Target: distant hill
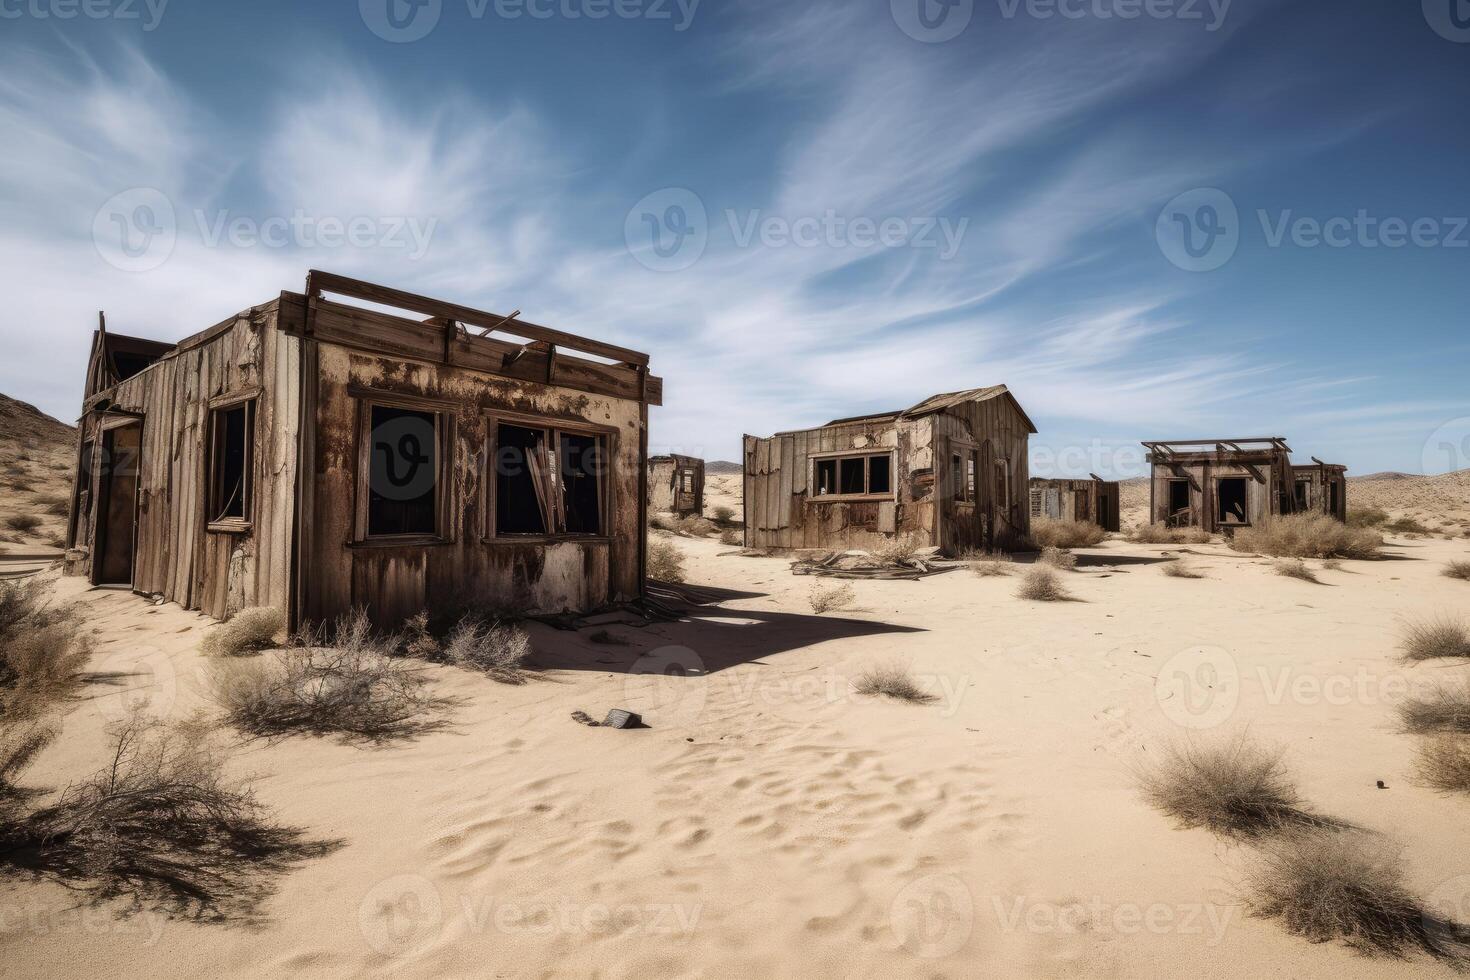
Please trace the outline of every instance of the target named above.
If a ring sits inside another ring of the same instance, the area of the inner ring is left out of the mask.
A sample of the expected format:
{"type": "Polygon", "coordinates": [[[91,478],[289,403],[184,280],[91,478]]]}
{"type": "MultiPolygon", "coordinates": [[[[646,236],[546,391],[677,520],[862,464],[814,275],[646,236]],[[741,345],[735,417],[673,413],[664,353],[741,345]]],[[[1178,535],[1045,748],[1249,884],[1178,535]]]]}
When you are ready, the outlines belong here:
{"type": "Polygon", "coordinates": [[[68,514],[76,435],[75,428],[45,414],[29,404],[0,394],[0,550],[32,551],[63,547],[68,514]]]}
{"type": "Polygon", "coordinates": [[[716,475],[737,475],[743,472],[742,464],[728,461],[711,461],[706,463],[706,473],[716,475]]]}

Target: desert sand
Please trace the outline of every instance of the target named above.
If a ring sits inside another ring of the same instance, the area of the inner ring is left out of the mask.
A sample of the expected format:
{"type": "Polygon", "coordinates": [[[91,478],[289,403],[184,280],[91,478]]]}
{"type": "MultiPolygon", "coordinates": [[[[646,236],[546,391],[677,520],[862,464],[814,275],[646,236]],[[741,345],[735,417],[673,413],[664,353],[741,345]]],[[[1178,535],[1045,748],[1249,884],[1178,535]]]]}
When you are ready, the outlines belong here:
{"type": "MultiPolygon", "coordinates": [[[[1470,543],[1393,538],[1388,561],[1348,561],[1315,584],[1275,576],[1269,563],[1208,544],[1189,547],[1203,580],[1169,579],[1160,569],[1175,548],[1106,541],[1064,577],[1077,602],[1035,603],[1015,598],[1016,578],[954,571],[915,581],[857,581],[849,608],[815,616],[808,601],[815,580],[794,576],[783,558],[744,557],[711,539],[672,538],[687,556],[689,580],[719,598],[672,624],[611,628],[627,647],[533,624],[540,673],[516,687],[452,667],[424,666],[437,693],[456,700],[444,730],[372,748],[313,737],[242,741],[230,764],[285,821],[342,846],[279,877],[257,923],[205,924],[80,905],[80,895],[54,883],[0,881],[0,972],[7,976],[63,976],[1130,977],[1450,977],[1434,960],[1366,958],[1336,944],[1311,945],[1243,909],[1238,872],[1250,852],[1201,830],[1180,830],[1141,801],[1132,776],[1170,739],[1241,732],[1281,746],[1310,806],[1400,842],[1410,885],[1447,912],[1470,910],[1470,830],[1465,801],[1419,786],[1412,775],[1415,738],[1397,732],[1392,706],[1410,688],[1470,666],[1402,666],[1395,654],[1400,620],[1467,608],[1470,585],[1438,574],[1447,559],[1470,557],[1470,543]],[[855,695],[850,683],[867,665],[905,662],[937,699],[921,706],[855,695]],[[600,717],[612,706],[642,712],[650,728],[633,731],[587,728],[569,719],[575,709],[600,717]]],[[[63,735],[39,759],[26,782],[52,792],[102,765],[106,725],[139,699],[172,720],[210,712],[199,645],[211,622],[177,607],[61,579],[59,593],[84,604],[98,643],[93,663],[100,677],[65,714],[63,735]]]]}

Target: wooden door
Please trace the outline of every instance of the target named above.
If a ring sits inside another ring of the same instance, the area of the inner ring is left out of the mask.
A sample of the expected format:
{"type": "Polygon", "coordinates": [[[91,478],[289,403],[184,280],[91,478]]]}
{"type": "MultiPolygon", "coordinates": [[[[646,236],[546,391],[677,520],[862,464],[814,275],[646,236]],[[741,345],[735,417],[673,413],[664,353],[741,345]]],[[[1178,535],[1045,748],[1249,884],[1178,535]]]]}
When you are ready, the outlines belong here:
{"type": "Polygon", "coordinates": [[[140,420],[106,430],[103,435],[100,482],[92,581],[98,585],[133,585],[142,425],[140,420]]]}

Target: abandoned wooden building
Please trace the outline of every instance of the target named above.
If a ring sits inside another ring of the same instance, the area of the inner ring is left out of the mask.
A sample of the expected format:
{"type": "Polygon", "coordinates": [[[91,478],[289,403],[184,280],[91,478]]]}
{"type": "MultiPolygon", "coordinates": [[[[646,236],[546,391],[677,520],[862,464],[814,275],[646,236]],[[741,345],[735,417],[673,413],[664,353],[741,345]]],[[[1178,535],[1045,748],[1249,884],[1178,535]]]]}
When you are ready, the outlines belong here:
{"type": "Polygon", "coordinates": [[[1029,484],[1031,517],[1033,521],[1039,518],[1095,524],[1106,531],[1115,532],[1120,530],[1120,489],[1117,481],[1105,481],[1093,473],[1085,480],[1051,479],[1032,478],[1029,484]]]}
{"type": "Polygon", "coordinates": [[[649,373],[648,355],[520,320],[313,270],[303,293],[285,292],[173,345],[139,341],[98,329],[90,358],[78,444],[77,486],[69,527],[69,569],[99,585],[131,587],[222,619],[247,606],[280,607],[293,624],[326,619],[363,606],[380,626],[394,626],[420,609],[455,602],[522,612],[583,611],[640,596],[644,587],[648,408],[661,403],[662,381],[649,373]]]}
{"type": "Polygon", "coordinates": [[[705,464],[703,459],[685,455],[671,454],[651,457],[649,461],[649,506],[651,512],[673,514],[679,516],[702,516],[704,507],[705,464]]]}
{"type": "Polygon", "coordinates": [[[1027,496],[1029,435],[1038,431],[1004,384],[932,397],[906,410],[837,420],[817,428],[744,438],[745,546],[772,549],[874,550],[898,544],[918,548],[938,547],[946,554],[1005,547],[1029,534],[1030,512],[1027,496]]]}
{"type": "Polygon", "coordinates": [[[1213,533],[1259,524],[1273,516],[1313,512],[1346,520],[1346,466],[1324,463],[1313,457],[1313,465],[1292,465],[1290,448],[1282,436],[1244,439],[1194,440],[1144,443],[1152,469],[1150,508],[1151,522],[1176,527],[1198,527],[1213,533]]]}

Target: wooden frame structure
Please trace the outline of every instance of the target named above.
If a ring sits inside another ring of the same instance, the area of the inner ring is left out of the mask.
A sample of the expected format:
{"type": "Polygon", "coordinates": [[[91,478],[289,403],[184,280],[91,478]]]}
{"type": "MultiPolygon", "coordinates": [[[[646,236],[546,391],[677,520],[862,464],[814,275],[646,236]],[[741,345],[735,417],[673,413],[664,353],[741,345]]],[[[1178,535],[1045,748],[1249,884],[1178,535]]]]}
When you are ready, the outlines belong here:
{"type": "Polygon", "coordinates": [[[662,381],[650,373],[647,354],[520,320],[313,269],[302,293],[286,292],[171,346],[119,337],[100,323],[92,348],[78,442],[78,481],[69,531],[69,570],[99,580],[99,546],[130,515],[132,541],[124,584],[224,619],[246,605],[280,607],[293,625],[365,607],[378,624],[391,628],[423,607],[461,602],[532,613],[583,611],[641,596],[644,591],[648,408],[662,401],[662,381]],[[539,461],[538,488],[598,533],[494,534],[495,428],[502,421],[588,435],[590,473],[570,466],[559,454],[539,461]],[[224,521],[211,520],[217,411],[249,404],[248,511],[224,521]],[[129,474],[101,451],[108,432],[130,425],[140,426],[141,448],[129,474]],[[135,483],[130,501],[107,498],[116,515],[104,513],[99,494],[135,483]]]}
{"type": "Polygon", "coordinates": [[[679,516],[703,516],[704,506],[705,462],[701,458],[678,454],[653,456],[649,460],[649,506],[651,511],[679,516]]]}
{"type": "Polygon", "coordinates": [[[1143,442],[1152,468],[1150,491],[1150,522],[1175,527],[1197,527],[1212,533],[1232,533],[1236,528],[1257,525],[1279,515],[1315,510],[1345,521],[1346,511],[1346,466],[1318,462],[1312,467],[1294,466],[1291,461],[1291,449],[1283,436],[1143,442]],[[1298,475],[1307,470],[1308,497],[1298,498],[1298,475]]]}
{"type": "Polygon", "coordinates": [[[1089,479],[1080,480],[1031,478],[1029,485],[1031,518],[1073,521],[1095,524],[1108,532],[1120,531],[1120,487],[1116,481],[1106,481],[1095,474],[1089,474],[1089,479]]]}

